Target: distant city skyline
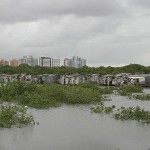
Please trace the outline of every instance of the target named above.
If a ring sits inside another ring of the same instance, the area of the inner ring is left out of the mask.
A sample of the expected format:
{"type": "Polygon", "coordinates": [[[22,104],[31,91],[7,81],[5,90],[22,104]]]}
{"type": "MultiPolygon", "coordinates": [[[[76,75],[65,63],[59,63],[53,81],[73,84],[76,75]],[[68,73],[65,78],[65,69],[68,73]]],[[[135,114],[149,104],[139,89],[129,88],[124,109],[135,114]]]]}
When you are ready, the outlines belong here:
{"type": "MultiPolygon", "coordinates": [[[[39,59],[41,57],[48,57],[56,59],[60,59],[60,65],[64,65],[64,59],[67,58],[73,58],[74,56],[78,56],[76,55],[72,55],[69,57],[65,57],[65,56],[61,58],[56,57],[54,56],[55,57],[50,57],[51,55],[48,56],[46,55],[37,56],[39,55],[34,55],[28,54],[30,55],[24,55],[20,56],[12,57],[9,56],[5,57],[0,56],[0,60],[5,59],[3,60],[9,61],[15,59],[19,60],[20,59],[24,57],[25,56],[26,57],[33,56],[34,58],[38,58],[39,59]]],[[[80,57],[79,55],[78,57],[80,57]]]]}
{"type": "Polygon", "coordinates": [[[71,58],[65,58],[65,59],[62,60],[58,58],[53,57],[55,58],[53,58],[48,56],[36,57],[32,55],[28,55],[30,56],[23,56],[20,58],[19,59],[15,58],[8,60],[10,59],[5,60],[7,59],[1,59],[0,57],[0,65],[8,65],[13,66],[15,67],[20,65],[21,64],[26,64],[30,66],[38,66],[36,65],[47,67],[51,67],[49,68],[55,67],[59,67],[63,66],[70,67],[80,68],[86,65],[86,59],[84,59],[78,56],[74,56],[71,58]],[[65,61],[66,59],[67,59],[66,64],[65,61]],[[68,63],[69,62],[71,63],[68,63]]]}

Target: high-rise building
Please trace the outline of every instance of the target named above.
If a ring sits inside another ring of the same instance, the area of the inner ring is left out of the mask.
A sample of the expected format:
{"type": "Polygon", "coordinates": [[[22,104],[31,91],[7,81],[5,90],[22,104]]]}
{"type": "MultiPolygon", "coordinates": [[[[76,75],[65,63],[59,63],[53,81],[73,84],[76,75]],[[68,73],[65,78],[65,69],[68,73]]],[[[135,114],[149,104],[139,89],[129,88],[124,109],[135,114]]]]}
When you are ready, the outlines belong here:
{"type": "Polygon", "coordinates": [[[18,65],[22,64],[26,64],[27,62],[27,56],[23,56],[22,58],[18,60],[18,65]]]}
{"type": "Polygon", "coordinates": [[[28,58],[27,56],[26,63],[30,66],[37,66],[38,64],[38,59],[37,58],[33,58],[33,56],[29,56],[28,58]]]}
{"type": "Polygon", "coordinates": [[[72,67],[72,59],[65,58],[64,61],[64,66],[68,67],[72,67]]]}
{"type": "Polygon", "coordinates": [[[0,60],[0,65],[9,65],[9,61],[7,61],[3,59],[0,60]]]}
{"type": "Polygon", "coordinates": [[[56,58],[52,58],[51,60],[51,64],[52,66],[50,67],[60,67],[60,59],[56,58]]]}
{"type": "Polygon", "coordinates": [[[60,67],[60,59],[56,58],[44,57],[40,57],[39,60],[39,64],[40,66],[53,67],[60,67]]]}
{"type": "Polygon", "coordinates": [[[82,68],[84,66],[86,66],[86,59],[81,59],[81,64],[82,68]]]}
{"type": "Polygon", "coordinates": [[[72,61],[72,67],[79,68],[81,67],[80,62],[81,64],[81,58],[80,58],[77,56],[73,56],[72,61]]]}
{"type": "Polygon", "coordinates": [[[22,64],[28,64],[30,66],[34,66],[38,65],[38,59],[33,57],[34,56],[28,56],[30,57],[24,56],[22,57],[24,58],[19,59],[19,65],[22,64]]]}
{"type": "Polygon", "coordinates": [[[51,58],[49,57],[40,57],[39,60],[39,64],[40,66],[51,67],[51,58]]]}
{"type": "Polygon", "coordinates": [[[69,67],[70,67],[80,68],[86,65],[86,60],[85,59],[81,59],[81,58],[77,56],[73,56],[73,58],[71,59],[65,58],[64,61],[64,66],[69,67]]]}
{"type": "Polygon", "coordinates": [[[10,66],[16,67],[17,65],[18,67],[18,60],[14,59],[12,60],[10,60],[10,66]]]}

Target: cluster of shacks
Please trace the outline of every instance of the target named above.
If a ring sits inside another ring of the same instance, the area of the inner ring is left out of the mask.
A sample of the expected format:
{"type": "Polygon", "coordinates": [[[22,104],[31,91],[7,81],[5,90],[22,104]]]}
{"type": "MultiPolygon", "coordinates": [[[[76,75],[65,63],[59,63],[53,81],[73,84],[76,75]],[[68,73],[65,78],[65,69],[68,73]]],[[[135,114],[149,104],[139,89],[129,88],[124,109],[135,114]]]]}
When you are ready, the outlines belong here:
{"type": "Polygon", "coordinates": [[[100,83],[101,85],[114,86],[120,86],[133,84],[134,85],[149,86],[150,86],[150,74],[149,74],[133,75],[129,73],[120,73],[122,74],[118,74],[114,76],[115,75],[107,75],[101,76],[100,83]]]}
{"type": "Polygon", "coordinates": [[[120,86],[132,84],[137,84],[143,86],[150,86],[150,74],[133,75],[129,73],[120,73],[122,74],[112,75],[108,75],[90,74],[81,75],[79,74],[64,75],[48,74],[36,75],[18,74],[10,75],[4,74],[0,74],[0,83],[6,83],[15,81],[19,80],[27,82],[25,83],[35,82],[39,84],[47,84],[56,83],[64,85],[70,84],[89,83],[96,83],[100,85],[111,86],[120,86]]]}

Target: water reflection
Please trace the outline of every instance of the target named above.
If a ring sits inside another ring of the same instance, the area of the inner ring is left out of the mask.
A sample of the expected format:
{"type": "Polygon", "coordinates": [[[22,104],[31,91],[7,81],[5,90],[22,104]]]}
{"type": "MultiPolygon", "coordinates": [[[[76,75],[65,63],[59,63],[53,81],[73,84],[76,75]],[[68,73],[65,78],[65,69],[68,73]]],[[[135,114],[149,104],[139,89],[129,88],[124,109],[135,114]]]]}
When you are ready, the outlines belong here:
{"type": "Polygon", "coordinates": [[[2,129],[1,127],[0,132],[0,150],[13,150],[22,149],[23,146],[25,146],[25,142],[29,140],[30,139],[32,135],[33,127],[29,126],[25,128],[18,128],[6,129],[2,129]]]}
{"type": "MultiPolygon", "coordinates": [[[[36,121],[39,121],[41,124],[33,126],[28,126],[20,129],[16,128],[8,129],[0,129],[0,150],[62,150],[122,150],[149,150],[150,146],[150,126],[139,123],[135,121],[118,121],[112,118],[108,115],[95,114],[90,112],[90,106],[62,106],[62,107],[45,110],[39,110],[31,109],[32,113],[35,117],[36,121]]],[[[125,97],[119,96],[112,96],[112,101],[105,102],[106,105],[111,105],[115,104],[117,108],[118,107],[125,106],[139,106],[150,110],[150,103],[147,101],[130,100],[125,97]]]]}

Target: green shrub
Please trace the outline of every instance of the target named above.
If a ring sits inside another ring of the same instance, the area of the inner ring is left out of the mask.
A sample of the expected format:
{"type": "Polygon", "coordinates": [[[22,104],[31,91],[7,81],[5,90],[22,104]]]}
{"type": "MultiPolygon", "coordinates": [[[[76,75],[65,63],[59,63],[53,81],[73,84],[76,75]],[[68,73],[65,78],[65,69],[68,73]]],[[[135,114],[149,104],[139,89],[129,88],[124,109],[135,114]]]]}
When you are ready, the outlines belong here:
{"type": "Polygon", "coordinates": [[[115,107],[115,105],[113,105],[110,107],[104,107],[104,105],[105,104],[101,103],[102,104],[96,107],[93,107],[91,108],[92,112],[97,113],[107,113],[105,114],[113,113],[113,111],[115,107]]]}
{"type": "Polygon", "coordinates": [[[65,93],[63,99],[60,98],[60,102],[61,101],[65,103],[72,104],[86,104],[90,103],[97,102],[101,101],[102,95],[96,90],[83,88],[81,87],[66,87],[64,88],[65,92],[64,90],[65,93]]]}
{"type": "Polygon", "coordinates": [[[114,87],[106,87],[98,85],[94,83],[81,83],[76,86],[80,87],[90,89],[96,90],[100,92],[102,94],[112,94],[114,89],[114,87]]]}
{"type": "Polygon", "coordinates": [[[61,103],[72,104],[86,104],[98,102],[102,100],[102,93],[97,90],[90,88],[86,88],[78,86],[66,86],[55,84],[42,84],[40,85],[32,83],[31,84],[27,84],[19,81],[20,82],[15,82],[7,84],[6,86],[2,86],[0,89],[1,96],[0,99],[4,101],[17,102],[18,104],[27,105],[31,107],[38,108],[44,108],[55,107],[60,106],[61,103]]]}
{"type": "Polygon", "coordinates": [[[33,93],[35,90],[36,92],[37,84],[33,83],[27,84],[25,82],[21,81],[15,81],[13,82],[7,83],[6,85],[2,85],[2,87],[0,89],[0,99],[4,101],[14,101],[20,96],[26,92],[31,93],[33,93]]]}
{"type": "Polygon", "coordinates": [[[42,94],[36,93],[31,94],[27,93],[25,93],[18,99],[18,103],[22,105],[27,105],[27,106],[39,109],[44,109],[42,108],[46,109],[50,107],[56,107],[60,106],[60,103],[52,98],[53,97],[47,97],[47,95],[43,93],[42,94]]]}
{"type": "Polygon", "coordinates": [[[150,94],[142,94],[140,95],[135,95],[133,96],[135,99],[142,100],[150,101],[150,94]]]}
{"type": "Polygon", "coordinates": [[[0,127],[10,128],[14,126],[21,127],[24,125],[31,124],[35,124],[34,120],[32,116],[26,113],[27,109],[25,107],[17,106],[10,106],[6,105],[6,106],[1,105],[0,108],[0,127]]]}
{"type": "Polygon", "coordinates": [[[136,120],[141,122],[150,123],[150,112],[146,110],[142,109],[138,106],[136,107],[132,107],[126,108],[122,107],[121,109],[118,109],[118,112],[114,114],[114,118],[124,120],[136,120]]]}
{"type": "Polygon", "coordinates": [[[126,85],[128,86],[124,86],[120,88],[119,93],[120,95],[125,96],[129,95],[133,93],[139,93],[143,92],[143,88],[141,86],[133,85],[126,85]]]}

